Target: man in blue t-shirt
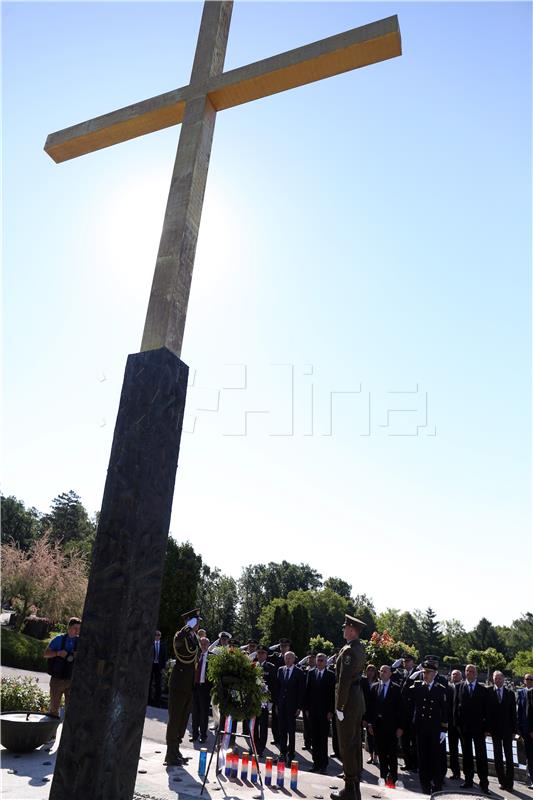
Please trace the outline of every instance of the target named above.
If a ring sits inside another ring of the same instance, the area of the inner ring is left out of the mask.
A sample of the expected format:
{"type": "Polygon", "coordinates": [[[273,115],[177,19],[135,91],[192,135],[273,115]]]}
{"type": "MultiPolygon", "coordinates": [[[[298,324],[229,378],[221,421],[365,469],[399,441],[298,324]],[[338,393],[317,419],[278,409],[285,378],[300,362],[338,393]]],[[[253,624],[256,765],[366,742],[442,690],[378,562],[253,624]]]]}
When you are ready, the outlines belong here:
{"type": "Polygon", "coordinates": [[[69,621],[66,634],[58,635],[52,639],[43,654],[45,659],[54,660],[49,662],[50,682],[50,708],[47,716],[59,718],[59,711],[62,697],[65,696],[65,706],[67,703],[70,690],[73,662],[76,654],[78,639],[80,632],[81,620],[73,616],[69,621]]]}

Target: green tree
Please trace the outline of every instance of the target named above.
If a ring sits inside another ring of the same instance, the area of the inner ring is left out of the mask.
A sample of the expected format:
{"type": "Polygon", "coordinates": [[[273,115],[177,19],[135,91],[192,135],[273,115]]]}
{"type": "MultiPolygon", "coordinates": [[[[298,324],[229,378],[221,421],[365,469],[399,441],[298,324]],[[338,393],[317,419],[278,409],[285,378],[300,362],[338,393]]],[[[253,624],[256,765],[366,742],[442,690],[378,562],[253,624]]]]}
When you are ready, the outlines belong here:
{"type": "Polygon", "coordinates": [[[525,673],[533,673],[533,647],[529,648],[530,649],[518,651],[513,659],[508,663],[508,668],[514,676],[524,676],[525,673]]]}
{"type": "Polygon", "coordinates": [[[218,568],[211,569],[205,563],[202,567],[201,578],[199,582],[196,604],[201,608],[202,625],[207,631],[212,642],[221,630],[226,630],[233,633],[235,628],[238,598],[236,581],[232,577],[224,575],[218,568]]]}
{"type": "Polygon", "coordinates": [[[461,622],[455,619],[451,619],[442,621],[441,626],[443,637],[443,650],[451,657],[454,664],[460,663],[465,664],[467,653],[470,648],[470,638],[461,622]]]}
{"type": "Polygon", "coordinates": [[[352,588],[350,584],[342,579],[337,577],[330,577],[324,582],[323,587],[329,589],[343,597],[350,599],[351,597],[351,592],[352,588]]]}
{"type": "Polygon", "coordinates": [[[421,656],[434,655],[441,657],[443,653],[443,639],[439,629],[439,624],[436,618],[436,614],[430,606],[421,617],[419,622],[420,636],[420,642],[421,656]]]}
{"type": "Polygon", "coordinates": [[[480,650],[485,650],[488,648],[493,648],[501,653],[505,646],[492,623],[487,618],[482,618],[474,629],[470,632],[469,637],[471,649],[480,650]]]}
{"type": "Polygon", "coordinates": [[[290,610],[291,620],[291,636],[292,648],[299,659],[303,658],[307,653],[308,645],[310,637],[311,627],[311,618],[308,606],[302,603],[295,603],[290,610]]]}
{"type": "Polygon", "coordinates": [[[169,653],[172,653],[171,643],[175,632],[183,627],[184,622],[181,615],[195,606],[202,567],[202,559],[200,555],[196,554],[191,544],[187,542],[180,544],[169,535],[167,542],[159,614],[159,626],[163,638],[168,646],[169,653]]]}
{"type": "Polygon", "coordinates": [[[402,612],[398,609],[390,608],[376,616],[376,630],[380,633],[386,631],[397,641],[402,641],[418,650],[422,649],[421,634],[420,628],[418,623],[414,616],[409,612],[402,612]]]}
{"type": "Polygon", "coordinates": [[[261,631],[258,621],[263,610],[274,600],[278,598],[286,598],[291,591],[301,589],[316,589],[321,586],[322,576],[315,570],[307,564],[294,564],[284,561],[280,563],[259,564],[251,565],[243,569],[238,583],[239,607],[237,622],[237,628],[240,636],[244,638],[257,637],[261,631]]]}
{"type": "Polygon", "coordinates": [[[344,621],[344,617],[350,606],[350,601],[334,592],[328,588],[320,590],[301,590],[290,592],[288,596],[289,607],[292,608],[295,604],[300,602],[308,606],[311,619],[311,630],[314,635],[319,635],[333,642],[335,646],[343,645],[342,625],[344,621]]]}
{"type": "Polygon", "coordinates": [[[376,612],[373,600],[365,594],[359,594],[349,601],[348,612],[365,623],[365,627],[361,633],[361,639],[369,639],[376,629],[376,612]]]}
{"type": "Polygon", "coordinates": [[[533,641],[533,613],[527,611],[524,615],[513,621],[509,629],[508,640],[508,645],[510,650],[513,655],[519,651],[529,650],[533,641]]]}
{"type": "Polygon", "coordinates": [[[260,615],[258,622],[258,627],[262,635],[262,638],[266,645],[278,643],[281,637],[285,637],[290,638],[290,634],[292,629],[292,620],[287,600],[280,598],[276,598],[269,603],[263,610],[260,615]]]}
{"type": "Polygon", "coordinates": [[[484,650],[472,649],[467,653],[467,661],[477,666],[478,670],[487,672],[487,680],[491,683],[493,670],[503,670],[506,665],[505,656],[491,647],[484,650]]]}
{"type": "Polygon", "coordinates": [[[312,636],[309,642],[309,650],[316,653],[320,652],[325,654],[329,656],[334,653],[335,647],[331,641],[327,640],[320,636],[312,636]]]}
{"type": "Polygon", "coordinates": [[[74,546],[80,546],[85,550],[86,554],[90,555],[96,532],[96,525],[90,518],[79,496],[73,490],[57,496],[52,502],[50,513],[43,517],[43,526],[49,535],[51,540],[61,543],[63,548],[67,548],[74,546]]]}
{"type": "Polygon", "coordinates": [[[5,497],[0,494],[1,510],[1,522],[2,538],[5,543],[10,542],[16,545],[23,551],[28,551],[41,533],[41,522],[42,514],[34,508],[26,509],[23,502],[13,496],[5,497]]]}

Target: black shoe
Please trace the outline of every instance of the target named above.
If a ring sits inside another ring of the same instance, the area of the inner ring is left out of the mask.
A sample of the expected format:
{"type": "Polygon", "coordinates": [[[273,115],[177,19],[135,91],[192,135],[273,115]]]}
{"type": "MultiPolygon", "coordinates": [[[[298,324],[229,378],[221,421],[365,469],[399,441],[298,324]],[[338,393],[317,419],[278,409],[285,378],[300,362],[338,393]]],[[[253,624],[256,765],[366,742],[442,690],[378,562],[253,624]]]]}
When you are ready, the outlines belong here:
{"type": "Polygon", "coordinates": [[[422,793],[427,795],[431,795],[431,787],[429,786],[423,786],[422,784],[421,789],[422,793]]]}
{"type": "Polygon", "coordinates": [[[198,737],[196,736],[190,736],[189,738],[189,742],[193,742],[198,741],[198,737]]]}
{"type": "Polygon", "coordinates": [[[466,781],[460,785],[460,788],[463,789],[469,789],[473,788],[473,783],[471,782],[466,781]]]}
{"type": "Polygon", "coordinates": [[[501,784],[499,784],[499,789],[502,790],[506,790],[509,788],[505,785],[501,784]]]}
{"type": "Polygon", "coordinates": [[[525,788],[532,789],[533,789],[533,782],[531,782],[525,786],[527,787],[525,788]]]}
{"type": "Polygon", "coordinates": [[[461,779],[460,774],[452,774],[451,779],[454,780],[459,780],[461,779]]]}
{"type": "Polygon", "coordinates": [[[205,743],[207,740],[207,736],[200,736],[199,738],[199,742],[201,743],[205,743]]]}
{"type": "Polygon", "coordinates": [[[480,789],[483,794],[490,795],[491,793],[490,789],[489,789],[488,785],[486,786],[480,787],[480,789]]]}

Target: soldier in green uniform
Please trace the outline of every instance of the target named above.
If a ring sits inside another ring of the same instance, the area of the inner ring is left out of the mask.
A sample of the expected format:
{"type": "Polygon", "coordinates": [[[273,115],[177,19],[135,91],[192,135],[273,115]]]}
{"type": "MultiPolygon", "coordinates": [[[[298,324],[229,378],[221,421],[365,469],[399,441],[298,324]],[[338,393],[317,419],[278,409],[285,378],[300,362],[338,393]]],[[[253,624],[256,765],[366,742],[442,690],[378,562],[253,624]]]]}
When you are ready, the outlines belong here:
{"type": "Polygon", "coordinates": [[[186,761],[180,751],[179,746],[185,734],[188,718],[191,711],[195,672],[200,648],[196,633],[199,623],[199,609],[196,608],[182,615],[185,623],[182,629],[176,632],[173,643],[176,659],[169,682],[168,717],[166,734],[167,750],[164,763],[168,766],[182,765],[186,761]]]}
{"type": "Polygon", "coordinates": [[[360,632],[366,624],[353,616],[345,615],[344,632],[345,646],[340,650],[336,662],[336,687],[335,702],[337,731],[343,767],[345,787],[339,792],[334,792],[329,796],[334,800],[361,800],[360,787],[360,778],[362,767],[361,723],[365,708],[365,702],[360,682],[366,656],[364,645],[359,639],[360,632]]]}

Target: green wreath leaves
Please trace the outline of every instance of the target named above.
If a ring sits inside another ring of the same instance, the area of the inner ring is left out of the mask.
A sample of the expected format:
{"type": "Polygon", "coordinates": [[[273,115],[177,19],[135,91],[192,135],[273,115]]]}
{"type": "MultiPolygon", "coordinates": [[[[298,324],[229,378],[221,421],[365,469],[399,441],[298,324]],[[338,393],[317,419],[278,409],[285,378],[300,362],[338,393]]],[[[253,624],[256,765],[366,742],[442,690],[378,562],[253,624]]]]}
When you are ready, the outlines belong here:
{"type": "Polygon", "coordinates": [[[255,664],[240,650],[224,649],[208,659],[208,678],[212,685],[212,700],[214,704],[218,705],[222,716],[231,716],[235,720],[241,720],[250,719],[259,715],[261,711],[261,705],[269,699],[268,692],[264,683],[262,670],[260,666],[255,664]]]}

